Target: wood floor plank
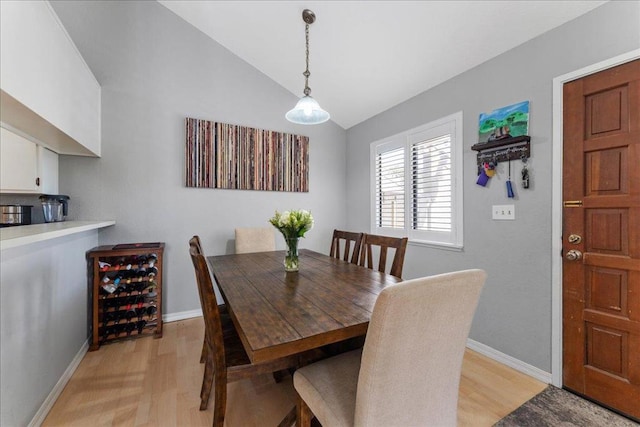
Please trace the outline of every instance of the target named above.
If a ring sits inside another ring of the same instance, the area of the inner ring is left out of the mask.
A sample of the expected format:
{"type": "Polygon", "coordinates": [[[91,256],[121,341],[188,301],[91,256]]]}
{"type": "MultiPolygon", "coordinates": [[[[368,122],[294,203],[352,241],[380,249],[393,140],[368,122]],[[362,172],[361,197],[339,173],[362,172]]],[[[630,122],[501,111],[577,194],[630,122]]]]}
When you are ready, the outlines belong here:
{"type": "MultiPolygon", "coordinates": [[[[125,426],[140,427],[211,426],[213,414],[213,400],[206,411],[199,410],[201,384],[204,367],[199,361],[204,329],[201,317],[164,324],[162,340],[149,337],[104,345],[97,351],[87,353],[44,421],[43,426],[125,426]]],[[[467,350],[464,359],[459,398],[458,425],[462,427],[490,426],[546,387],[545,384],[475,352],[467,350]]],[[[295,403],[295,392],[289,375],[280,383],[275,383],[270,374],[229,384],[225,426],[230,427],[257,427],[277,425],[295,403]]]]}

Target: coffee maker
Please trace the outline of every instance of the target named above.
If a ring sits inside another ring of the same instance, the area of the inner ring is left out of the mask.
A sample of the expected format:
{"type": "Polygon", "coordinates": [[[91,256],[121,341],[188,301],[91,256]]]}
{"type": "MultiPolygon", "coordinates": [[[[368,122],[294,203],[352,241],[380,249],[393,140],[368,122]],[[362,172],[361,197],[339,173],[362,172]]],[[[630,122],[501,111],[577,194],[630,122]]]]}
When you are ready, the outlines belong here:
{"type": "Polygon", "coordinates": [[[65,220],[68,214],[68,202],[71,197],[64,195],[48,195],[44,194],[39,197],[42,205],[45,222],[49,223],[52,222],[60,222],[65,220]]]}

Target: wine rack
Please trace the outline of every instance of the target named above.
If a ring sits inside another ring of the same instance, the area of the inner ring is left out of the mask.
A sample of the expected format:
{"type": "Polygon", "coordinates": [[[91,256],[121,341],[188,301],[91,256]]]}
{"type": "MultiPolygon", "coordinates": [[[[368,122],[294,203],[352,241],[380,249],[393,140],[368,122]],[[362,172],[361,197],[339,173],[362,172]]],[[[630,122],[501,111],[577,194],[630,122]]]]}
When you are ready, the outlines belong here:
{"type": "Polygon", "coordinates": [[[146,336],[162,337],[162,274],[164,243],[157,242],[153,243],[136,243],[100,246],[87,251],[88,273],[92,316],[90,352],[96,350],[104,343],[146,336]]]}

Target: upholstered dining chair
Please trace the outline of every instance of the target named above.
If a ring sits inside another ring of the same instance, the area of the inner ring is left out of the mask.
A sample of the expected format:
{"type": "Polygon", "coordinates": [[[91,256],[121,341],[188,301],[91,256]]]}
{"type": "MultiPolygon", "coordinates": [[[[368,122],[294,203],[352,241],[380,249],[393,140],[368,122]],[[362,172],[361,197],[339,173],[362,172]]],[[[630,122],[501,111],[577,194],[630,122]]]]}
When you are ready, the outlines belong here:
{"type": "Polygon", "coordinates": [[[462,363],[467,338],[480,293],[486,278],[486,272],[475,269],[409,280],[385,288],[379,295],[374,307],[363,349],[357,350],[319,361],[297,370],[294,375],[294,386],[298,395],[297,414],[299,425],[308,427],[314,415],[323,426],[456,426],[458,394],[462,363]]]}
{"type": "Polygon", "coordinates": [[[404,260],[408,238],[398,238],[368,234],[364,234],[362,241],[362,247],[360,251],[359,264],[368,268],[375,269],[373,259],[374,247],[378,247],[379,252],[378,265],[377,270],[384,273],[386,269],[388,249],[395,249],[395,253],[389,274],[401,278],[403,268],[404,260]]]}
{"type": "Polygon", "coordinates": [[[235,228],[235,253],[237,254],[259,252],[275,251],[276,248],[275,241],[274,227],[268,228],[235,228]]]}
{"type": "Polygon", "coordinates": [[[195,270],[196,278],[205,324],[205,342],[207,349],[205,357],[205,368],[202,385],[200,411],[207,408],[212,386],[215,383],[214,396],[214,410],[213,427],[223,427],[226,408],[227,384],[234,381],[267,373],[298,367],[298,355],[255,364],[251,362],[245,351],[235,328],[224,325],[213,287],[212,279],[206,259],[198,249],[196,241],[192,237],[189,251],[195,270]]]}
{"type": "Polygon", "coordinates": [[[356,264],[358,263],[358,259],[363,233],[345,231],[334,229],[332,239],[330,250],[330,256],[336,258],[356,264]],[[344,244],[344,252],[341,251],[342,244],[344,244]]]}

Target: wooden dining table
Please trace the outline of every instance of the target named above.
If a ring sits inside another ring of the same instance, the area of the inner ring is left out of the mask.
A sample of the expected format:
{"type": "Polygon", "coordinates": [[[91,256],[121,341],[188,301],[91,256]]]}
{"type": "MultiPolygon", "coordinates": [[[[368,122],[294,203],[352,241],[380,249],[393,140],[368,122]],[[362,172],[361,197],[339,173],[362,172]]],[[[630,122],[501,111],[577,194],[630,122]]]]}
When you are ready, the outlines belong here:
{"type": "Polygon", "coordinates": [[[300,252],[299,272],[285,272],[283,264],[285,251],[263,252],[208,257],[212,272],[249,358],[254,362],[266,361],[300,353],[351,338],[365,335],[378,294],[387,286],[400,282],[399,278],[337,259],[303,248],[300,252]]]}

